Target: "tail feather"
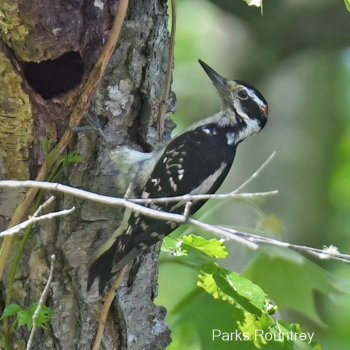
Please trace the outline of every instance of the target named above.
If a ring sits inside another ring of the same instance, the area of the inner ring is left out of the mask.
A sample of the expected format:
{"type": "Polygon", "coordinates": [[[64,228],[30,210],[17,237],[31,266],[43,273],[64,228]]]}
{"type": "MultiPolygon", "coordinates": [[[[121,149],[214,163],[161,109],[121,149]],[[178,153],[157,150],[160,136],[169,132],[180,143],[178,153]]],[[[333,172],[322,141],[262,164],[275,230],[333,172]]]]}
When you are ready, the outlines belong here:
{"type": "Polygon", "coordinates": [[[150,247],[161,240],[178,226],[175,223],[167,222],[144,216],[138,215],[127,216],[128,221],[124,220],[122,224],[109,240],[106,241],[96,252],[92,258],[88,276],[87,289],[90,289],[96,278],[99,278],[99,292],[102,293],[105,286],[111,277],[120,271],[123,266],[124,266],[141,254],[148,251],[150,247]]]}
{"type": "Polygon", "coordinates": [[[87,285],[87,290],[89,291],[96,278],[99,278],[99,293],[102,293],[107,282],[127,264],[143,252],[143,250],[138,247],[133,245],[133,241],[125,234],[110,239],[105,243],[106,250],[100,252],[100,254],[94,257],[89,269],[87,285]],[[110,242],[112,240],[115,242],[110,242]]]}
{"type": "Polygon", "coordinates": [[[117,245],[117,240],[110,248],[93,261],[89,268],[88,278],[87,283],[87,290],[89,291],[92,285],[96,278],[99,278],[99,293],[101,294],[103,291],[105,286],[109,280],[113,275],[112,271],[113,261],[114,256],[117,245]]]}

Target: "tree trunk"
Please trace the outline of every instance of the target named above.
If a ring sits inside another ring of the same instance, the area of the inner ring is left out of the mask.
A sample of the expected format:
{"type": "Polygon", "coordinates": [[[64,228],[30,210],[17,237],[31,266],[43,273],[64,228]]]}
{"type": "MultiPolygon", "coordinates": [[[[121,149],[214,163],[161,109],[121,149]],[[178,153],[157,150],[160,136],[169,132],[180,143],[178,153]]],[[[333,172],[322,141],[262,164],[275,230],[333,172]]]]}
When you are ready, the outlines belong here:
{"type": "MultiPolygon", "coordinates": [[[[0,4],[1,27],[0,58],[0,178],[26,179],[35,177],[44,160],[43,141],[46,137],[52,149],[68,127],[69,116],[77,100],[81,87],[89,75],[108,36],[118,3],[114,0],[98,1],[52,1],[36,0],[17,2],[3,0],[0,4]]],[[[122,209],[105,206],[57,194],[58,199],[47,209],[51,211],[76,206],[77,210],[72,215],[41,223],[31,233],[17,271],[11,301],[25,307],[38,300],[47,280],[51,253],[56,255],[54,278],[46,305],[55,311],[51,323],[37,332],[32,349],[91,349],[95,337],[102,301],[95,284],[89,294],[86,289],[88,262],[93,252],[111,235],[121,219],[122,209]]],[[[134,149],[149,151],[157,142],[156,119],[164,85],[168,52],[167,8],[164,0],[130,0],[127,14],[118,43],[94,99],[93,112],[98,115],[108,140],[115,145],[129,144],[134,149]]],[[[153,301],[157,294],[158,253],[159,244],[144,258],[131,291],[127,287],[128,272],[124,277],[107,319],[101,349],[164,349],[170,343],[170,333],[164,321],[165,309],[154,305],[153,301]]],[[[103,194],[121,195],[114,183],[116,168],[111,162],[106,146],[93,131],[76,134],[66,153],[78,150],[81,155],[79,163],[69,165],[57,181],[103,194]]],[[[0,230],[5,229],[24,192],[20,190],[0,190],[0,230]]],[[[14,333],[12,349],[21,348],[30,335],[24,326],[14,333]]],[[[4,278],[1,305],[6,299],[8,272],[12,264],[9,260],[4,278]]],[[[18,239],[12,248],[14,255],[19,243],[18,239]]],[[[169,102],[168,109],[173,108],[175,102],[169,102]]]]}

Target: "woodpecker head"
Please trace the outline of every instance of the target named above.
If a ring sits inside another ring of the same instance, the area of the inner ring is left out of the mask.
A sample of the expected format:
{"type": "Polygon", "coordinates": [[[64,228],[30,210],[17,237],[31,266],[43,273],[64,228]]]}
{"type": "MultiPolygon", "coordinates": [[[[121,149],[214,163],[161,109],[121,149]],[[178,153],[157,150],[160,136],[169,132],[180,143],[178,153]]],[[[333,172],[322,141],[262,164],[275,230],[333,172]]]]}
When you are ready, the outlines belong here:
{"type": "Polygon", "coordinates": [[[218,91],[220,96],[222,106],[222,110],[236,119],[234,122],[245,125],[251,129],[251,133],[255,133],[261,130],[265,125],[267,121],[268,111],[268,106],[267,102],[260,92],[253,86],[240,80],[229,80],[223,77],[200,59],[199,62],[211,80],[218,91]]]}

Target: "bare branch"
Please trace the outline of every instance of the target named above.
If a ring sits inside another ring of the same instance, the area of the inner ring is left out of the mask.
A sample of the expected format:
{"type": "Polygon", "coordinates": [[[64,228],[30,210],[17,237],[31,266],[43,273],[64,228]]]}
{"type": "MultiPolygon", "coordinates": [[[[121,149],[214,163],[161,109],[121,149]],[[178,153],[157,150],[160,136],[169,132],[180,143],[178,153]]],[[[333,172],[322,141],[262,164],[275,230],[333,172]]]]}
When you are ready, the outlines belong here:
{"type": "Polygon", "coordinates": [[[34,313],[32,318],[33,320],[33,325],[27,345],[26,350],[30,350],[33,340],[35,333],[37,329],[36,321],[41,308],[45,302],[48,295],[51,282],[52,282],[54,269],[54,264],[56,257],[54,254],[51,257],[50,271],[48,280],[39,300],[37,308],[34,313]]]}
{"type": "Polygon", "coordinates": [[[187,222],[194,225],[199,227],[207,231],[212,232],[229,239],[234,240],[247,246],[255,250],[259,248],[259,245],[254,242],[252,242],[248,239],[237,234],[235,233],[240,231],[235,231],[233,230],[229,231],[218,226],[205,223],[199,221],[194,219],[189,218],[187,222]]]}
{"type": "Polygon", "coordinates": [[[0,188],[4,187],[15,188],[23,187],[28,188],[37,188],[66,193],[82,198],[110,205],[118,205],[130,208],[136,210],[136,207],[131,204],[127,204],[126,202],[141,204],[172,202],[176,202],[181,200],[185,202],[197,200],[219,199],[236,198],[261,197],[278,194],[277,190],[265,192],[247,193],[238,194],[236,190],[232,192],[224,194],[187,194],[182,196],[151,198],[143,199],[145,198],[128,198],[128,196],[121,198],[97,194],[57,183],[27,180],[22,181],[12,180],[0,180],[0,188]]]}
{"type": "Polygon", "coordinates": [[[41,211],[45,208],[51,203],[55,200],[55,196],[51,196],[50,198],[37,208],[37,209],[33,215],[33,217],[37,217],[41,211]]]}
{"type": "Polygon", "coordinates": [[[278,194],[278,190],[274,190],[274,191],[238,194],[234,191],[229,193],[219,194],[187,194],[182,196],[157,198],[149,198],[145,199],[141,198],[133,199],[129,198],[128,200],[135,203],[140,203],[144,204],[153,203],[176,202],[181,200],[186,202],[189,201],[199,200],[218,199],[225,199],[234,198],[238,199],[242,198],[263,197],[278,194]]]}
{"type": "MultiPolygon", "coordinates": [[[[260,244],[268,244],[283,247],[313,255],[321,259],[331,259],[340,261],[350,263],[350,255],[339,253],[336,248],[332,246],[324,249],[320,249],[296,245],[274,239],[264,237],[254,234],[244,232],[221,226],[209,224],[193,219],[188,216],[190,203],[199,200],[237,198],[247,198],[267,196],[277,194],[278,191],[261,192],[253,193],[238,193],[249,183],[258,176],[261,171],[275,156],[275,151],[260,167],[251,177],[235,190],[229,193],[223,194],[189,194],[182,196],[158,198],[138,199],[128,198],[127,194],[124,198],[119,198],[101,195],[70,187],[63,184],[34,181],[22,181],[6,180],[0,181],[0,187],[16,187],[38,188],[66,193],[78,197],[105,204],[122,206],[133,210],[147,216],[162,220],[171,221],[181,224],[188,223],[217,234],[245,245],[252,249],[258,249],[260,244]],[[178,214],[160,211],[144,206],[138,203],[143,204],[161,202],[176,202],[182,201],[185,205],[185,209],[183,214],[178,214]]],[[[73,208],[67,211],[49,214],[54,216],[66,214],[75,209],[73,208]]],[[[36,221],[46,216],[42,216],[33,220],[36,221]]]]}
{"type": "Polygon", "coordinates": [[[210,229],[213,225],[206,224],[193,219],[187,219],[185,215],[159,211],[134,203],[127,199],[106,196],[93,193],[79,189],[56,183],[41,182],[35,181],[26,181],[4,180],[0,182],[0,187],[37,187],[43,189],[60,191],[61,192],[70,194],[78,197],[92,200],[98,202],[111,205],[117,205],[127,207],[135,211],[147,216],[153,217],[157,219],[176,222],[181,224],[188,223],[198,226],[202,228],[222,235],[226,235],[226,237],[244,244],[253,249],[257,249],[258,245],[247,240],[232,233],[225,232],[219,228],[214,228],[210,229]]]}
{"type": "Polygon", "coordinates": [[[28,180],[24,181],[8,180],[2,180],[0,183],[0,187],[12,187],[16,188],[20,187],[31,188],[38,188],[65,193],[81,198],[88,199],[97,202],[106,204],[113,205],[121,206],[130,208],[143,214],[149,216],[153,216],[157,214],[156,218],[167,220],[171,220],[175,222],[183,223],[183,216],[177,214],[161,212],[143,206],[132,202],[129,200],[122,198],[112,197],[93,193],[64,185],[57,183],[53,183],[38,181],[32,181],[28,180]]]}
{"type": "MultiPolygon", "coordinates": [[[[0,233],[0,237],[7,236],[15,234],[24,229],[31,224],[35,223],[36,222],[60,216],[67,215],[74,211],[77,208],[73,207],[71,209],[67,209],[59,211],[60,212],[49,213],[38,217],[33,216],[31,217],[27,220],[0,233]]],[[[42,206],[42,208],[38,208],[38,209],[34,215],[37,215],[40,211],[44,206],[42,206]]],[[[53,198],[55,197],[50,197],[53,198]]]]}
{"type": "Polygon", "coordinates": [[[281,241],[274,239],[265,237],[250,233],[239,231],[230,228],[219,226],[215,226],[223,230],[235,234],[236,236],[240,236],[252,242],[260,244],[268,244],[291,249],[296,251],[303,252],[315,256],[320,259],[329,259],[336,260],[347,263],[350,263],[350,254],[345,254],[339,253],[338,249],[334,246],[326,247],[326,246],[322,249],[315,248],[306,246],[297,245],[286,242],[281,241]]]}
{"type": "Polygon", "coordinates": [[[189,200],[186,204],[183,215],[184,215],[184,216],[187,222],[188,218],[189,220],[191,205],[192,207],[192,202],[190,201],[189,200]]]}
{"type": "Polygon", "coordinates": [[[265,168],[276,155],[276,152],[273,152],[269,158],[250,176],[245,182],[234,191],[233,192],[233,193],[237,193],[239,192],[245,187],[254,179],[258,176],[263,169],[264,168],[265,168]]]}

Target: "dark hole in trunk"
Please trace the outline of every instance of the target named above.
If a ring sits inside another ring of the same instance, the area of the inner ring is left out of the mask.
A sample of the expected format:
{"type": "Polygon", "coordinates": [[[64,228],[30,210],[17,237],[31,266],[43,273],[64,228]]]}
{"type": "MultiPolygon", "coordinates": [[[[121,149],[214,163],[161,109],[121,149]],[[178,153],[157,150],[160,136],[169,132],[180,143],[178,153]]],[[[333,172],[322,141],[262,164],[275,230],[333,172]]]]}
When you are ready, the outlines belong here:
{"type": "Polygon", "coordinates": [[[42,61],[38,63],[34,62],[29,62],[25,63],[24,68],[25,77],[32,88],[46,100],[48,100],[58,95],[68,91],[81,83],[84,72],[82,59],[79,53],[71,51],[61,56],[54,60],[50,60],[42,61]]]}

